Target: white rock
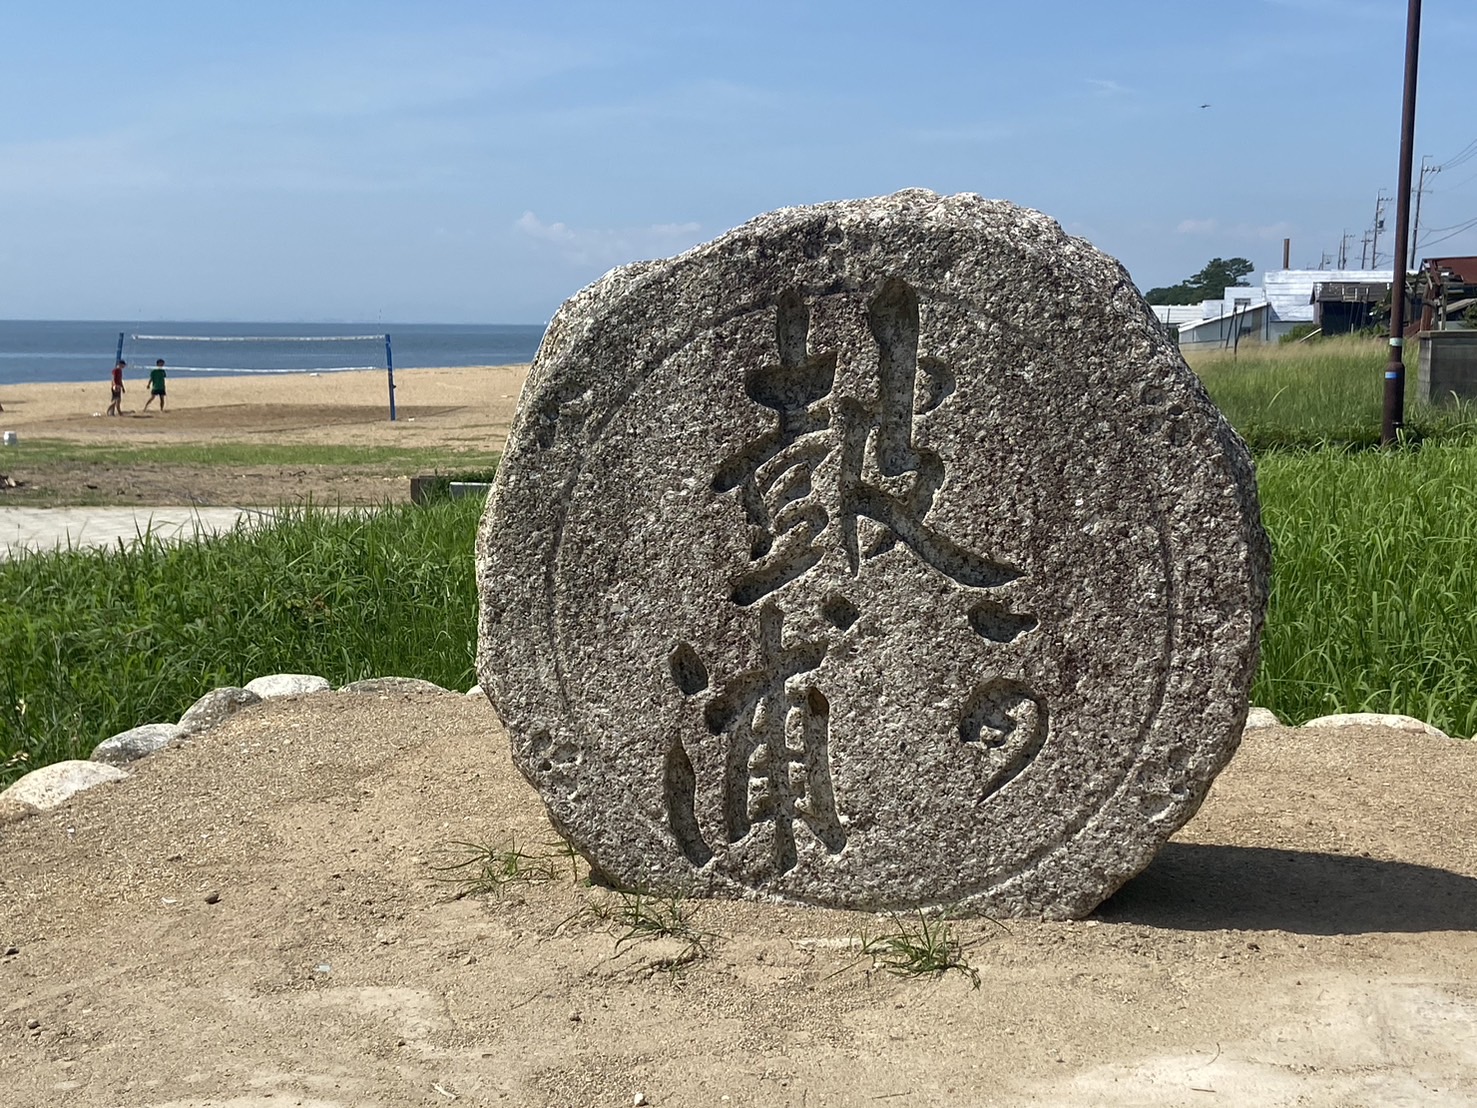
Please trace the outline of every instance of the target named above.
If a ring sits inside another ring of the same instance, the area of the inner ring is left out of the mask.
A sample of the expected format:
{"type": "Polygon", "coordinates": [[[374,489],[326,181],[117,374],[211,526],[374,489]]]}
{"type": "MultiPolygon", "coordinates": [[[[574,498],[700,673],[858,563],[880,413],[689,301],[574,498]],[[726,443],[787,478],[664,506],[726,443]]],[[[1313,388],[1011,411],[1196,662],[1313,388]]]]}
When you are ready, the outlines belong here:
{"type": "Polygon", "coordinates": [[[0,801],[11,801],[30,805],[41,812],[55,808],[75,794],[98,785],[121,780],[129,775],[114,766],[88,760],[68,760],[45,766],[27,774],[0,793],[0,801]]]}
{"type": "Polygon", "coordinates": [[[1404,731],[1423,733],[1434,738],[1449,738],[1444,732],[1416,718],[1400,714],[1364,713],[1342,713],[1320,717],[1306,722],[1303,727],[1324,727],[1374,726],[1404,731]]]}
{"type": "Polygon", "coordinates": [[[239,709],[258,702],[263,698],[259,694],[240,687],[222,687],[214,689],[197,700],[179,719],[179,738],[200,733],[213,728],[239,709]]]}
{"type": "Polygon", "coordinates": [[[416,678],[391,676],[356,681],[341,687],[339,691],[344,692],[370,694],[434,693],[446,693],[448,690],[431,682],[416,678]]]}
{"type": "Polygon", "coordinates": [[[1249,709],[1244,731],[1271,727],[1282,726],[1282,722],[1272,710],[1252,705],[1249,709]]]}
{"type": "Polygon", "coordinates": [[[485,694],[480,684],[475,684],[465,692],[465,696],[469,698],[477,698],[484,697],[485,694]]]}
{"type": "Polygon", "coordinates": [[[180,737],[180,727],[171,723],[155,723],[142,725],[117,734],[98,744],[91,753],[90,760],[114,766],[122,766],[162,749],[180,737]]]}
{"type": "Polygon", "coordinates": [[[331,690],[330,682],[320,676],[299,674],[276,674],[259,677],[247,683],[245,690],[254,694],[263,699],[286,696],[312,694],[331,690]]]}

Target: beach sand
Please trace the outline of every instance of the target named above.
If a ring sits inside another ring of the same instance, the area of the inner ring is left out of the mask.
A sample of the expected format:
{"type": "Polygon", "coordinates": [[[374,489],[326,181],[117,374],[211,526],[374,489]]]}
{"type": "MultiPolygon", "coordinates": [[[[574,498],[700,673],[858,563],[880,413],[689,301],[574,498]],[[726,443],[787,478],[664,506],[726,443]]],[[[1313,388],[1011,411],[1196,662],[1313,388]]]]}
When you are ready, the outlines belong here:
{"type": "Polygon", "coordinates": [[[19,439],[55,439],[113,445],[203,442],[244,442],[454,448],[481,451],[502,449],[528,366],[403,369],[395,374],[398,420],[389,422],[386,373],[374,370],[331,373],[212,377],[179,376],[168,379],[167,409],[142,410],[149,397],[146,379],[125,379],[124,416],[108,418],[109,382],[20,384],[0,386],[0,430],[14,431],[19,439]]]}
{"type": "Polygon", "coordinates": [[[585,884],[586,866],[563,857],[538,797],[512,766],[508,741],[485,698],[433,693],[327,693],[252,704],[210,731],[129,766],[129,778],[81,794],[59,809],[0,828],[0,1082],[7,1104],[80,1108],[468,1105],[694,1108],[1231,1105],[1472,1105],[1477,1094],[1477,861],[1469,796],[1477,744],[1377,728],[1253,730],[1197,815],[1145,872],[1085,923],[948,921],[974,972],[895,976],[861,947],[901,926],[884,916],[742,902],[688,901],[690,941],[631,932],[631,899],[585,884]],[[498,891],[465,896],[457,882],[517,849],[534,858],[498,891]],[[488,861],[452,871],[475,847],[487,843],[488,861]]]}

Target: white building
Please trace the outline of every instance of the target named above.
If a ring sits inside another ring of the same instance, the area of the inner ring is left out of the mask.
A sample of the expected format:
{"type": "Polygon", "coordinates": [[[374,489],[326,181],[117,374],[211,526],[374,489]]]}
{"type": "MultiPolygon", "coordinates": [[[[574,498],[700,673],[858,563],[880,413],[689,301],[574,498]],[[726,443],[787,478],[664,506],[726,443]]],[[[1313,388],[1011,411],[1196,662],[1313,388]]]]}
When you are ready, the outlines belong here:
{"type": "Polygon", "coordinates": [[[1153,306],[1154,313],[1167,327],[1177,327],[1181,348],[1202,349],[1231,346],[1244,341],[1274,341],[1297,325],[1316,322],[1319,317],[1316,295],[1321,286],[1391,285],[1394,270],[1276,270],[1263,273],[1261,286],[1226,288],[1221,298],[1207,300],[1196,306],[1153,306]]]}

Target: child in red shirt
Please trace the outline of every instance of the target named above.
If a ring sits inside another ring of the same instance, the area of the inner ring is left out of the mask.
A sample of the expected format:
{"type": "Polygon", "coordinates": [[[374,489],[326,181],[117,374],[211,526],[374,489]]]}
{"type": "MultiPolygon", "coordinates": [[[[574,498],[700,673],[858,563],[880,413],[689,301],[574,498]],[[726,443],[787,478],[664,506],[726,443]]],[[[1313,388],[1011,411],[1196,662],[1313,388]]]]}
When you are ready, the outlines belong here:
{"type": "Polygon", "coordinates": [[[123,382],[123,371],[127,362],[119,359],[112,370],[112,382],[111,387],[112,399],[107,411],[109,415],[117,416],[121,414],[121,402],[125,388],[123,382]]]}

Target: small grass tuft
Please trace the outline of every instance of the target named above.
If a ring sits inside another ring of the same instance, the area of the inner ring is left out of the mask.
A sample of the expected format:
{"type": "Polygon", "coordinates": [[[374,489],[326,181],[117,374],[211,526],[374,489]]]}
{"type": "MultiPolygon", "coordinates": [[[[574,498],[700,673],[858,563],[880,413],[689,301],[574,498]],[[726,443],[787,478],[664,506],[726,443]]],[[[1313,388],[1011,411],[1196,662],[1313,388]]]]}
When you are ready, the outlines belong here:
{"type": "Polygon", "coordinates": [[[919,909],[916,923],[895,914],[891,918],[894,930],[874,937],[862,934],[861,954],[872,958],[874,969],[879,967],[899,976],[941,975],[950,970],[958,971],[969,978],[974,989],[979,989],[981,982],[979,971],[965,961],[963,946],[953,934],[948,922],[942,918],[932,921],[919,909]]]}
{"type": "Polygon", "coordinates": [[[651,961],[650,968],[657,971],[674,972],[681,970],[709,954],[714,935],[695,926],[700,905],[684,895],[659,896],[646,892],[615,891],[614,896],[589,896],[583,906],[560,924],[560,928],[582,919],[624,928],[615,940],[614,952],[617,956],[632,945],[660,939],[672,939],[682,944],[676,954],[651,961]]]}
{"type": "Polygon", "coordinates": [[[545,850],[533,853],[520,848],[516,836],[510,836],[508,845],[501,845],[468,841],[451,841],[442,850],[443,858],[431,866],[443,879],[459,886],[455,899],[482,894],[502,894],[509,886],[540,884],[556,880],[563,876],[568,858],[572,880],[578,877],[571,848],[561,840],[562,849],[550,849],[553,844],[544,844],[545,850]]]}
{"type": "Polygon", "coordinates": [[[697,953],[704,953],[706,943],[712,936],[695,928],[694,923],[700,906],[680,894],[664,897],[638,892],[619,892],[620,905],[615,914],[615,919],[627,929],[616,941],[617,952],[626,944],[661,938],[671,938],[687,942],[697,953]]]}

